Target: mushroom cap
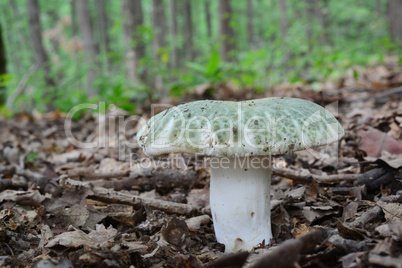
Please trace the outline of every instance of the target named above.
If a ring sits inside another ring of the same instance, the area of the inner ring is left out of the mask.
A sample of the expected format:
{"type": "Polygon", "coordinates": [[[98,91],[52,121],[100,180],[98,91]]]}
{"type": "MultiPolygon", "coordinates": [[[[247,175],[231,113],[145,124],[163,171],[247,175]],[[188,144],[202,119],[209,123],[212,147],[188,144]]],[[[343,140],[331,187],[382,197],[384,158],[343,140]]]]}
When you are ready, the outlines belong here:
{"type": "Polygon", "coordinates": [[[270,155],[278,155],[293,151],[316,147],[337,142],[344,134],[344,130],[335,117],[324,108],[312,102],[296,98],[273,98],[268,98],[237,102],[205,100],[192,102],[173,107],[154,116],[141,128],[137,135],[137,139],[145,154],[152,156],[174,153],[186,153],[222,157],[236,157],[270,155]]]}

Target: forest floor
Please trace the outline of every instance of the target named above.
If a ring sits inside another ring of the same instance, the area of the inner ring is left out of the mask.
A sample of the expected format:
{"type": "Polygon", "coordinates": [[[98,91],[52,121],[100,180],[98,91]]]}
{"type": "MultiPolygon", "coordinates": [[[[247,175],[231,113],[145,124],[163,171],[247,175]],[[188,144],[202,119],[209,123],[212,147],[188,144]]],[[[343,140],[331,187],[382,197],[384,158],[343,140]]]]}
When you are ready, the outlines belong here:
{"type": "MultiPolygon", "coordinates": [[[[393,66],[377,66],[359,71],[359,80],[354,71],[335,83],[321,83],[321,91],[310,90],[308,85],[280,85],[263,94],[235,89],[233,85],[204,85],[178,100],[168,100],[172,104],[201,99],[234,99],[239,100],[273,96],[299,97],[316,102],[331,111],[345,128],[346,134],[335,148],[296,152],[275,158],[272,185],[271,217],[274,238],[271,245],[259,245],[250,253],[223,254],[224,246],[216,242],[209,207],[209,168],[197,165],[194,157],[186,154],[157,159],[144,166],[140,161],[145,154],[138,148],[119,149],[116,145],[123,140],[133,141],[138,130],[136,123],[128,124],[125,134],[115,130],[112,122],[127,115],[117,109],[102,116],[88,114],[72,123],[72,133],[77,140],[88,142],[97,141],[105,126],[107,146],[90,149],[79,149],[67,140],[65,130],[65,115],[58,112],[43,114],[21,114],[11,119],[0,119],[0,266],[9,267],[134,267],[402,267],[402,89],[402,72],[393,66]]],[[[150,118],[150,109],[143,106],[141,116],[150,118]]]]}

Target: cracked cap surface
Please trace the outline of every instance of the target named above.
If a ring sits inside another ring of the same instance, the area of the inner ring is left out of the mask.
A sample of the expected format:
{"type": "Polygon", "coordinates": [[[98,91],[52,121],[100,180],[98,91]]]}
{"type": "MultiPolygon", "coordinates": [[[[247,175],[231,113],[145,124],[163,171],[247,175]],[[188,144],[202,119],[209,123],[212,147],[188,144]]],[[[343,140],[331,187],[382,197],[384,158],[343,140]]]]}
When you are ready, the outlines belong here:
{"type": "Polygon", "coordinates": [[[344,130],[335,117],[324,108],[310,101],[294,98],[279,98],[273,97],[239,102],[206,100],[187,103],[171,108],[152,117],[140,130],[137,134],[137,141],[147,155],[152,156],[174,153],[188,153],[222,157],[272,155],[284,154],[288,152],[307,149],[333,143],[343,137],[344,130]]]}

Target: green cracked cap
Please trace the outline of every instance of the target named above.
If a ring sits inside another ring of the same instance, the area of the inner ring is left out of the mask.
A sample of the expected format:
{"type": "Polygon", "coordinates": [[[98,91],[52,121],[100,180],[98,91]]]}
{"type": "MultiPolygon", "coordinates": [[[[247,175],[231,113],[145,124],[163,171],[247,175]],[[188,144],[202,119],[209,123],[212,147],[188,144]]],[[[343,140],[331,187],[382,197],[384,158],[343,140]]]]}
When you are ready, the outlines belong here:
{"type": "Polygon", "coordinates": [[[316,147],[337,142],[344,134],[344,130],[334,116],[324,108],[312,102],[295,98],[266,98],[239,102],[206,100],[187,103],[171,108],[152,117],[140,130],[136,136],[139,144],[148,156],[153,156],[174,153],[188,153],[222,157],[226,156],[230,157],[239,156],[278,155],[293,151],[316,147]]]}

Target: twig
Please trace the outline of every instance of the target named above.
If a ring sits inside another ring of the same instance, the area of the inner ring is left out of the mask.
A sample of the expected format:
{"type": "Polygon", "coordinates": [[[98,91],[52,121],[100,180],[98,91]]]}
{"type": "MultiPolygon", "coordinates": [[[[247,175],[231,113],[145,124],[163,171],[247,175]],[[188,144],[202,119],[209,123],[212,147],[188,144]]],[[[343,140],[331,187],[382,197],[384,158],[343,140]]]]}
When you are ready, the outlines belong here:
{"type": "Polygon", "coordinates": [[[129,170],[122,170],[111,172],[105,172],[99,173],[101,172],[95,172],[94,170],[85,168],[86,169],[77,169],[69,170],[68,172],[68,176],[71,177],[82,177],[86,179],[104,179],[119,178],[124,177],[129,175],[129,170]]]}
{"type": "Polygon", "coordinates": [[[366,101],[370,99],[374,99],[383,101],[390,96],[395,95],[397,96],[401,94],[402,92],[402,87],[395,87],[397,88],[392,88],[386,91],[371,95],[367,97],[351,99],[346,99],[342,101],[347,102],[349,103],[352,102],[362,101],[366,101]]]}
{"type": "Polygon", "coordinates": [[[166,169],[162,170],[158,170],[141,175],[143,176],[138,176],[138,173],[130,172],[129,177],[125,177],[121,178],[116,177],[107,180],[103,179],[95,180],[91,180],[91,182],[94,186],[98,186],[106,188],[112,188],[117,191],[120,190],[128,190],[133,189],[143,191],[148,191],[152,189],[156,189],[160,193],[165,193],[170,190],[176,188],[188,189],[194,184],[197,179],[196,172],[191,169],[185,171],[166,169]]]}
{"type": "Polygon", "coordinates": [[[251,266],[252,268],[279,267],[294,267],[294,263],[296,263],[298,259],[300,254],[307,254],[313,251],[316,246],[322,241],[323,237],[323,231],[319,230],[315,230],[302,236],[299,238],[287,241],[282,244],[263,256],[252,265],[251,266]]]}
{"type": "Polygon", "coordinates": [[[353,181],[357,179],[362,174],[346,174],[324,175],[316,175],[311,173],[304,169],[298,170],[294,170],[287,168],[272,168],[273,174],[279,176],[285,177],[289,179],[309,183],[316,181],[319,183],[336,183],[344,181],[353,181]]]}
{"type": "Polygon", "coordinates": [[[377,168],[370,170],[359,177],[354,183],[354,185],[365,185],[367,188],[367,190],[372,192],[378,190],[382,185],[386,185],[392,182],[395,178],[392,171],[386,168],[380,167],[382,168],[377,168]]]}
{"type": "Polygon", "coordinates": [[[382,212],[381,208],[378,206],[374,206],[364,212],[360,217],[356,218],[356,220],[352,222],[348,225],[349,227],[364,228],[365,224],[373,220],[378,218],[382,212]]]}
{"type": "Polygon", "coordinates": [[[156,209],[164,211],[167,213],[182,215],[198,215],[209,214],[210,216],[210,211],[207,209],[201,209],[187,204],[183,204],[160,200],[146,198],[142,198],[138,196],[126,193],[117,192],[111,189],[95,186],[90,183],[86,182],[75,181],[69,178],[60,179],[60,184],[61,188],[72,190],[82,187],[88,187],[93,192],[90,195],[93,199],[109,203],[116,203],[130,205],[136,209],[140,209],[142,205],[147,205],[152,209],[156,209]]]}

